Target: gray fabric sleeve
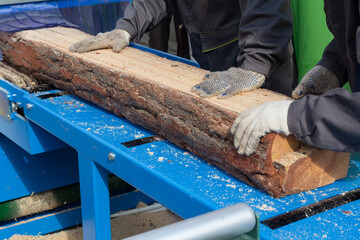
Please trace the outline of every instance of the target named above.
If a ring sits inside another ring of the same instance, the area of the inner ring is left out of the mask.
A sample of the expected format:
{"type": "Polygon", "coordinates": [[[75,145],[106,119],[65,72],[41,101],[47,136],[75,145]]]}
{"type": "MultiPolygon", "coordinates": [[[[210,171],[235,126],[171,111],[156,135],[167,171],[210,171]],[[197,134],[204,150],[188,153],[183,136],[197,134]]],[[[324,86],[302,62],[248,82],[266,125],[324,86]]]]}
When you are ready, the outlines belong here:
{"type": "Polygon", "coordinates": [[[288,116],[288,124],[290,132],[300,141],[315,147],[342,152],[360,152],[360,92],[354,93],[349,93],[346,89],[338,88],[330,91],[320,96],[308,95],[299,100],[294,101],[289,107],[288,116]]]}
{"type": "Polygon", "coordinates": [[[166,18],[170,17],[173,13],[173,2],[170,0],[134,0],[126,9],[123,18],[119,19],[116,24],[116,29],[122,29],[128,32],[131,36],[131,40],[136,42],[140,40],[143,34],[153,28],[166,18]]]}
{"type": "Polygon", "coordinates": [[[275,69],[283,64],[290,56],[288,56],[287,49],[290,40],[292,36],[292,13],[290,0],[240,0],[240,6],[242,14],[239,29],[239,42],[240,50],[238,60],[238,62],[242,68],[264,74],[268,77],[275,69]]]}

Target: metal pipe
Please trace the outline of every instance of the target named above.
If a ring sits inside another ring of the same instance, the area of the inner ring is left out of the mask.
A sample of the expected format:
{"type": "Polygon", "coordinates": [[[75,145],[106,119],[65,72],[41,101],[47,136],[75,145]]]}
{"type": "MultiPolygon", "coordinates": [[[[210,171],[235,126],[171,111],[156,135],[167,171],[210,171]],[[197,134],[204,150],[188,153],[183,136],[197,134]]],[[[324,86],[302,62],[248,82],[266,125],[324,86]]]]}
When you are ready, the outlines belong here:
{"type": "Polygon", "coordinates": [[[249,232],[256,226],[256,217],[254,211],[246,204],[240,203],[235,205],[214,211],[192,218],[157,229],[137,235],[124,239],[127,240],[139,240],[150,239],[163,240],[167,239],[176,240],[224,240],[233,238],[249,232]]]}

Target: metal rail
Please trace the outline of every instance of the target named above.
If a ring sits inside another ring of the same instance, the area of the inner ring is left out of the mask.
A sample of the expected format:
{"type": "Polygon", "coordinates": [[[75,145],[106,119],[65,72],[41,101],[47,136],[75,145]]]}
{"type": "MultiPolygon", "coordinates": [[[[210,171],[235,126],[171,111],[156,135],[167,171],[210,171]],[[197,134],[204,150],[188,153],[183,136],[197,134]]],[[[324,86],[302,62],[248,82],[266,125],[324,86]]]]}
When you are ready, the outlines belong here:
{"type": "Polygon", "coordinates": [[[222,240],[233,239],[251,231],[256,227],[256,216],[254,212],[247,204],[240,203],[238,204],[211,212],[173,224],[141,234],[131,237],[125,239],[128,240],[139,240],[148,239],[167,240],[165,239],[182,240],[196,239],[199,240],[222,240]]]}

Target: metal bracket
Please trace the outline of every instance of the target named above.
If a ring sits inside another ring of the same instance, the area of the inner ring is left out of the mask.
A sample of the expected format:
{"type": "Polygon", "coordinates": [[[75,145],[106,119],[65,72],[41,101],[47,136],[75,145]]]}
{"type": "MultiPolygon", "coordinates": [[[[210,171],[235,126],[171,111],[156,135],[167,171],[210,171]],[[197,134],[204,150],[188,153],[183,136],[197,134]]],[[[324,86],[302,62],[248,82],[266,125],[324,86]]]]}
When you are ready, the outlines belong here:
{"type": "Polygon", "coordinates": [[[0,88],[0,115],[10,121],[14,119],[13,118],[12,113],[16,113],[20,107],[21,105],[21,103],[19,102],[15,102],[11,101],[11,98],[16,96],[16,94],[12,94],[12,96],[8,91],[1,87],[0,88]]]}
{"type": "Polygon", "coordinates": [[[11,107],[11,103],[9,99],[9,92],[6,90],[0,87],[0,115],[8,119],[9,120],[11,120],[11,115],[12,111],[11,107]]]}

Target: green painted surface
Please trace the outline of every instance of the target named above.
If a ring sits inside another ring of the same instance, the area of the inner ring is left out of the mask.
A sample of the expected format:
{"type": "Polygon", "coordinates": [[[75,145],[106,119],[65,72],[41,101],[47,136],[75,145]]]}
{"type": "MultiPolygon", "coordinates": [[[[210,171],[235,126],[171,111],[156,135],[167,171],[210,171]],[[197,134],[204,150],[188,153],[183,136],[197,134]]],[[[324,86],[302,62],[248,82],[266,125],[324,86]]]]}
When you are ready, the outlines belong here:
{"type": "Polygon", "coordinates": [[[326,19],[324,11],[324,5],[323,0],[293,0],[292,4],[294,20],[294,43],[295,51],[299,74],[299,80],[303,77],[307,71],[314,67],[321,58],[323,51],[327,45],[333,38],[332,34],[329,31],[326,24],[326,19]]]}
{"type": "MultiPolygon", "coordinates": [[[[324,10],[324,4],[323,0],[292,0],[292,5],[294,21],[294,45],[298,71],[298,76],[299,82],[310,69],[314,67],[321,58],[325,48],[333,38],[333,36],[328,29],[326,22],[326,18],[324,10]]],[[[349,84],[347,84],[343,87],[350,90],[349,84]]]]}
{"type": "Polygon", "coordinates": [[[292,4],[294,19],[294,45],[299,74],[299,80],[303,77],[307,71],[314,67],[316,63],[320,60],[323,52],[328,43],[334,38],[328,29],[326,23],[326,19],[324,9],[324,4],[323,0],[293,0],[291,4],[292,4]]]}

